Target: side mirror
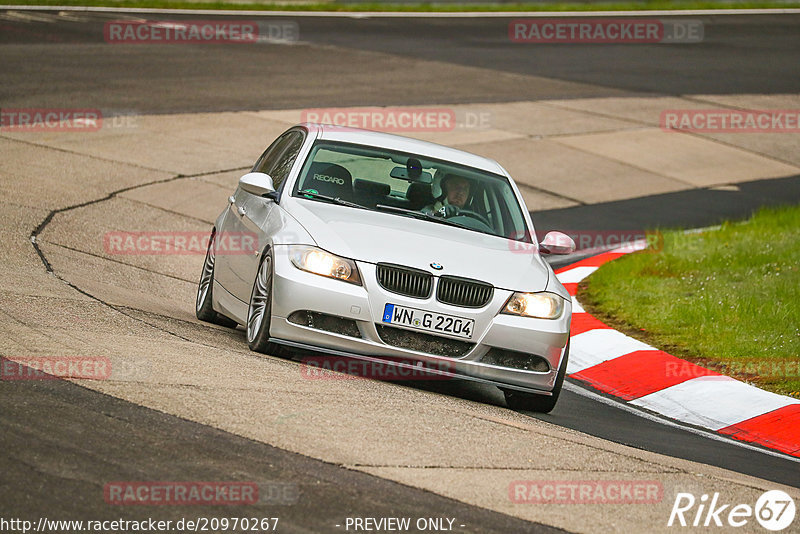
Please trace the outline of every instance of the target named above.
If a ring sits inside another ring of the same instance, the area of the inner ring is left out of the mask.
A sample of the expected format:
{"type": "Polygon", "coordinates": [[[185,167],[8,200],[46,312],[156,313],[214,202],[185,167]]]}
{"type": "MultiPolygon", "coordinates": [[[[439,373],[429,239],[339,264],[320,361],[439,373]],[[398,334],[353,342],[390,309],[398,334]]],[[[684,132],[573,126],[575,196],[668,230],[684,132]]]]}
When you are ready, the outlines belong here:
{"type": "Polygon", "coordinates": [[[257,172],[251,172],[241,177],[239,181],[239,187],[246,192],[259,196],[263,196],[275,192],[275,191],[272,179],[268,174],[257,172]]]}
{"type": "Polygon", "coordinates": [[[546,234],[543,241],[539,244],[540,252],[547,254],[564,255],[573,253],[577,248],[573,239],[564,233],[555,231],[551,231],[546,234]]]}

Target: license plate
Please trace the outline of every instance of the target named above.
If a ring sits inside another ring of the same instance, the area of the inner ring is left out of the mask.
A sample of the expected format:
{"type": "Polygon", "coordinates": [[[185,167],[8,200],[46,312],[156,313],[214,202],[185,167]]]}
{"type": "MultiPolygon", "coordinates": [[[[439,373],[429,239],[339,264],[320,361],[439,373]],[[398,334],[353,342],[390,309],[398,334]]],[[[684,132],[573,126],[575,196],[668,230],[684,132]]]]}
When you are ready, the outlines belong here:
{"type": "Polygon", "coordinates": [[[447,334],[465,338],[471,338],[474,326],[474,319],[470,319],[396,305],[387,303],[384,310],[383,323],[398,325],[424,331],[447,334]]]}

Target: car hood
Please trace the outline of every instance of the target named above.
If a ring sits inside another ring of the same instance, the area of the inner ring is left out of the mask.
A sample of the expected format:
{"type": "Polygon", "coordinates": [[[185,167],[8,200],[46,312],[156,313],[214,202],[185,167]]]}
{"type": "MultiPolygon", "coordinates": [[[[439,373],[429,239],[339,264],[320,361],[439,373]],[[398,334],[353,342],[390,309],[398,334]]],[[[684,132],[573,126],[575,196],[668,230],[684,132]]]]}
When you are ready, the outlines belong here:
{"type": "Polygon", "coordinates": [[[305,227],[319,247],[338,255],[369,263],[385,262],[417,268],[439,275],[459,276],[488,282],[499,288],[521,291],[544,291],[547,285],[550,270],[534,246],[477,232],[395,214],[353,208],[298,198],[293,204],[291,214],[305,227]],[[433,270],[431,263],[438,263],[444,267],[440,270],[433,270]]]}

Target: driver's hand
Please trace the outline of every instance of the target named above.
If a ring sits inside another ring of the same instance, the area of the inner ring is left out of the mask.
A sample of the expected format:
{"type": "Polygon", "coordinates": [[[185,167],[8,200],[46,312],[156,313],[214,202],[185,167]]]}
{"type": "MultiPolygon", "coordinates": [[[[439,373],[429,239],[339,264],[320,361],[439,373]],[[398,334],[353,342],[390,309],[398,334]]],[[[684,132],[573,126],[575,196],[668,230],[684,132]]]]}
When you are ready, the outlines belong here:
{"type": "Polygon", "coordinates": [[[449,218],[458,215],[459,211],[460,211],[458,207],[453,205],[448,204],[439,209],[436,214],[444,218],[449,218]]]}

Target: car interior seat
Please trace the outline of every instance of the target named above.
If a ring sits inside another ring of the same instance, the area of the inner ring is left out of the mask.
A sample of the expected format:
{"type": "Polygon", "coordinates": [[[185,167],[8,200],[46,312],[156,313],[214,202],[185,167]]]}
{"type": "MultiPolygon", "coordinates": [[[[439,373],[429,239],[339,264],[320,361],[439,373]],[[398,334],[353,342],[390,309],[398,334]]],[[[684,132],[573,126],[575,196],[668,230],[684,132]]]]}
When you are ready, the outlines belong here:
{"type": "Polygon", "coordinates": [[[365,206],[374,207],[380,203],[385,203],[387,198],[391,192],[391,188],[389,184],[356,178],[353,183],[354,194],[357,202],[365,206]]]}
{"type": "Polygon", "coordinates": [[[411,182],[405,195],[409,202],[409,207],[410,209],[419,211],[426,206],[432,204],[435,200],[432,193],[432,188],[431,184],[419,182],[411,182]]]}
{"type": "Polygon", "coordinates": [[[336,164],[321,162],[316,162],[311,165],[303,185],[303,189],[312,189],[323,195],[340,198],[348,201],[352,200],[353,194],[353,183],[351,173],[345,168],[340,165],[336,164]]]}

